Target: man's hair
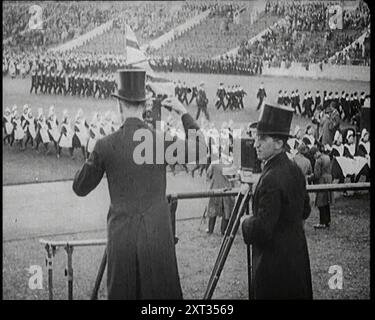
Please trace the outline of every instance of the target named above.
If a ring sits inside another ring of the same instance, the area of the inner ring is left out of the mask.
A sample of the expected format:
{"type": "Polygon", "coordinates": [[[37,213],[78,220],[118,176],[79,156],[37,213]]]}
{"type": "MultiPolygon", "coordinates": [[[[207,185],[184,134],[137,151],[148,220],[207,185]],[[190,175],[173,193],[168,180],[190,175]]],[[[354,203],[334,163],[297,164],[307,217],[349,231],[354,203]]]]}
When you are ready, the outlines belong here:
{"type": "Polygon", "coordinates": [[[119,100],[119,101],[121,105],[130,108],[128,107],[133,108],[143,107],[145,106],[145,102],[144,101],[140,102],[133,102],[127,101],[120,99],[119,100]]]}
{"type": "Polygon", "coordinates": [[[281,135],[268,135],[275,140],[281,140],[283,144],[283,148],[285,149],[287,144],[288,137],[281,135]]]}

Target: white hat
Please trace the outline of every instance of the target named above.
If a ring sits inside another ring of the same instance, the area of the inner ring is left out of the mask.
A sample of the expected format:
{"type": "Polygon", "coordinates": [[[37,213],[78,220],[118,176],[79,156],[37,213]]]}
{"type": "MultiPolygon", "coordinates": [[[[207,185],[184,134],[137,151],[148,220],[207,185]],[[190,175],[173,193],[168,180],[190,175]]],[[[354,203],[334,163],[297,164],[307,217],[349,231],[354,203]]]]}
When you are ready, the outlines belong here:
{"type": "Polygon", "coordinates": [[[334,141],[333,139],[334,143],[336,140],[337,142],[340,137],[342,138],[342,135],[340,131],[338,130],[336,130],[334,137],[334,141]]]}
{"type": "Polygon", "coordinates": [[[363,107],[366,108],[370,108],[370,97],[369,97],[365,99],[363,107]]]}
{"type": "Polygon", "coordinates": [[[350,136],[353,136],[354,138],[354,130],[350,129],[347,131],[346,140],[348,140],[350,136]]]}
{"type": "Polygon", "coordinates": [[[38,116],[39,118],[42,114],[43,116],[43,108],[38,108],[38,116]]]}
{"type": "Polygon", "coordinates": [[[367,133],[369,136],[369,133],[366,128],[363,128],[361,134],[360,140],[363,140],[364,137],[367,133]]]}

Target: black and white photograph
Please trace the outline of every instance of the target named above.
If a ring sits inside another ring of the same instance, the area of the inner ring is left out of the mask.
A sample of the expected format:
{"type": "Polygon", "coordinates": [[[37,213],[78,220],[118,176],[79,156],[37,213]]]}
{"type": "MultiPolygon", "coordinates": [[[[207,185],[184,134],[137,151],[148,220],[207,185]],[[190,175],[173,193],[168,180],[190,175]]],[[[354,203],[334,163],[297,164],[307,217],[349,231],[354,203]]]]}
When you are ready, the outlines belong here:
{"type": "Polygon", "coordinates": [[[3,202],[2,206],[3,256],[3,300],[149,300],[136,309],[137,318],[144,316],[236,315],[238,311],[234,302],[250,300],[370,300],[370,203],[371,9],[365,0],[187,0],[183,1],[3,1],[3,75],[2,79],[3,141],[3,202]]]}

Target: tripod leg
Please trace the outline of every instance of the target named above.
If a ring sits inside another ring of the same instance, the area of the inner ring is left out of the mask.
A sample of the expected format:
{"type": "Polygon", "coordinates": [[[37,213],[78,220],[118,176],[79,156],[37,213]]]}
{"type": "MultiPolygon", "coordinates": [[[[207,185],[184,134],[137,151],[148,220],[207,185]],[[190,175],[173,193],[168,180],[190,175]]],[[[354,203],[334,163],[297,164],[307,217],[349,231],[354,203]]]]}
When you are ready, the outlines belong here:
{"type": "Polygon", "coordinates": [[[101,263],[99,269],[95,282],[94,288],[91,296],[91,300],[97,300],[98,298],[98,293],[100,286],[101,281],[104,273],[107,262],[107,249],[105,249],[101,263]]]}
{"type": "Polygon", "coordinates": [[[233,207],[228,224],[223,237],[219,251],[215,264],[210,277],[209,282],[210,284],[212,281],[212,276],[216,273],[217,261],[222,258],[221,257],[223,250],[223,249],[226,245],[229,235],[230,237],[230,232],[233,227],[234,222],[236,218],[236,216],[240,207],[243,196],[240,192],[236,198],[234,207],[233,207]]]}
{"type": "Polygon", "coordinates": [[[252,284],[252,250],[251,245],[247,245],[247,256],[248,274],[248,291],[249,299],[253,299],[252,284]]]}
{"type": "Polygon", "coordinates": [[[242,199],[238,212],[235,213],[235,218],[232,229],[231,227],[229,238],[227,237],[222,250],[219,254],[215,263],[213,271],[203,299],[211,299],[216,286],[225,263],[236,234],[238,230],[240,224],[240,220],[246,208],[245,208],[250,198],[250,189],[248,189],[242,199]]]}

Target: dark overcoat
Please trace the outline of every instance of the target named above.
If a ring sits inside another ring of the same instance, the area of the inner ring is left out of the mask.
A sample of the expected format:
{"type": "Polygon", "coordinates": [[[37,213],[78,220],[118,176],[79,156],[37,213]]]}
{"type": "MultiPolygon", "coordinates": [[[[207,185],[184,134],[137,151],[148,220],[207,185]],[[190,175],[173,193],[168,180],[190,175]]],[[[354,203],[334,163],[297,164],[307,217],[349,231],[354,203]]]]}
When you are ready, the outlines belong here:
{"type": "MultiPolygon", "coordinates": [[[[208,217],[214,217],[218,216],[229,220],[234,204],[234,197],[210,197],[208,204],[208,217]]],[[[207,172],[207,176],[211,181],[210,189],[218,189],[227,188],[229,189],[233,187],[232,183],[229,180],[227,176],[223,175],[222,169],[226,166],[220,163],[218,164],[211,164],[207,172]]]]}
{"type": "MultiPolygon", "coordinates": [[[[108,239],[107,250],[108,258],[107,283],[109,299],[183,299],[178,272],[169,206],[166,197],[166,163],[158,164],[137,164],[132,157],[136,146],[141,143],[133,140],[134,132],[140,129],[153,133],[154,142],[158,133],[152,130],[138,118],[128,118],[119,130],[97,141],[93,151],[88,160],[76,174],[73,185],[73,189],[78,196],[85,196],[98,185],[105,171],[107,178],[110,196],[110,206],[107,218],[107,235],[108,239]]],[[[198,128],[190,115],[185,114],[182,119],[185,130],[198,128]]],[[[206,149],[205,143],[200,142],[201,151],[206,149]]],[[[155,158],[156,142],[153,146],[155,158]]],[[[166,142],[166,148],[173,142],[166,142]]],[[[189,140],[179,141],[187,144],[189,140]]]]}
{"type": "MultiPolygon", "coordinates": [[[[331,173],[332,169],[331,161],[329,156],[325,154],[320,154],[318,158],[316,159],[314,167],[314,173],[313,180],[315,184],[328,184],[332,183],[333,178],[331,173]]],[[[316,207],[323,207],[328,205],[332,203],[333,198],[332,197],[332,192],[326,191],[320,191],[322,192],[317,192],[315,202],[316,207]]]]}
{"type": "Polygon", "coordinates": [[[252,244],[253,278],[253,294],[255,299],[312,299],[312,288],[310,264],[307,244],[303,226],[303,222],[309,215],[311,210],[304,176],[301,170],[295,163],[288,159],[287,155],[283,152],[270,159],[265,165],[253,196],[252,208],[253,216],[245,219],[242,225],[243,236],[246,244],[252,244]]]}

